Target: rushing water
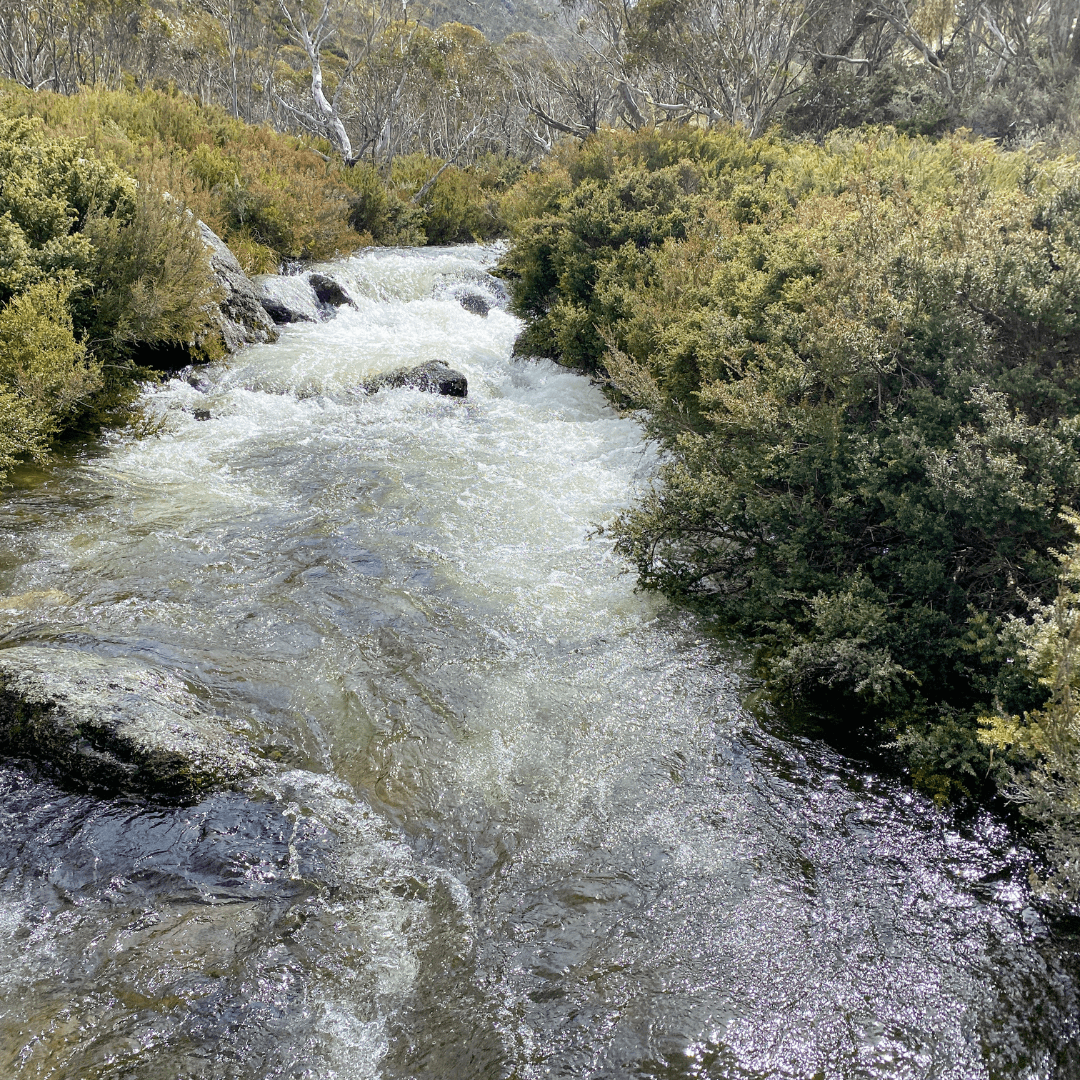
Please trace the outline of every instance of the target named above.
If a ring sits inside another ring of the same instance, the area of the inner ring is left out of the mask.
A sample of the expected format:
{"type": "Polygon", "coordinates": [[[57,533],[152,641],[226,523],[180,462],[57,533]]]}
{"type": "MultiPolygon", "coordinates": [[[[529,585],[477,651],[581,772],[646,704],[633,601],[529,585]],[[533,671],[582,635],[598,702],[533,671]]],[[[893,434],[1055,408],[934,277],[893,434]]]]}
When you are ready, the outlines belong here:
{"type": "Polygon", "coordinates": [[[1044,1078],[1078,1076],[1074,942],[1045,925],[1027,900],[1023,856],[990,820],[957,827],[897,784],[877,779],[817,744],[769,735],[738,707],[739,663],[686,617],[636,593],[593,528],[627,503],[653,467],[634,422],[611,413],[596,387],[549,364],[509,358],[518,323],[502,309],[482,320],[453,301],[454,282],[480,280],[493,252],[471,248],[362,254],[336,270],[360,299],[330,322],[287,327],[279,344],[253,348],[209,375],[205,393],[177,379],[147,396],[156,436],[116,439],[39,473],[28,469],[0,505],[0,632],[16,642],[137,658],[179,677],[267,760],[269,772],[249,788],[181,808],[92,799],[55,787],[25,762],[0,766],[0,1077],[78,1080],[307,1077],[467,1080],[566,1078],[1044,1078]],[[469,376],[466,403],[400,389],[367,396],[356,387],[373,373],[438,357],[469,376]]]}

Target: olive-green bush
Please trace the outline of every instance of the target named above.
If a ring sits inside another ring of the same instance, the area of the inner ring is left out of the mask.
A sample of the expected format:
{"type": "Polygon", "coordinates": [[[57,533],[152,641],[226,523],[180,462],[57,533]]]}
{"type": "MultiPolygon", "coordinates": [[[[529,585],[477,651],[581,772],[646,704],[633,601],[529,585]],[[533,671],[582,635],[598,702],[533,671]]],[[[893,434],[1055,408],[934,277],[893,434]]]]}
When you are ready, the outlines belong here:
{"type": "Polygon", "coordinates": [[[369,243],[406,245],[484,240],[506,232],[499,208],[501,196],[523,167],[516,159],[493,155],[467,167],[448,166],[419,200],[414,198],[445,163],[420,153],[398,158],[389,170],[362,162],[350,168],[327,158],[328,144],[237,121],[221,108],[161,90],[126,91],[85,88],[70,96],[30,91],[13,84],[0,85],[0,117],[41,119],[52,136],[82,140],[97,161],[110,164],[155,190],[168,192],[223,237],[248,273],[276,272],[285,262],[328,259],[369,243]]]}
{"type": "MultiPolygon", "coordinates": [[[[1049,861],[1042,885],[1045,892],[1074,902],[1080,898],[1080,590],[1080,541],[1074,538],[1060,557],[1061,577],[1057,595],[1049,602],[1032,601],[1030,618],[1012,620],[1010,628],[1033,675],[1047,694],[1043,704],[1020,715],[1006,713],[998,702],[996,711],[980,717],[980,739],[992,752],[1005,753],[1014,761],[1003,784],[1006,794],[1019,805],[1023,815],[1036,826],[1049,861]]],[[[1069,512],[1063,518],[1073,529],[1080,527],[1080,518],[1069,512]]]]}
{"type": "Polygon", "coordinates": [[[1008,716],[1038,708],[1046,696],[1011,628],[1032,601],[1050,602],[1059,586],[1058,552],[1072,533],[1060,514],[1080,502],[1080,173],[1076,162],[1005,152],[963,135],[935,142],[883,129],[812,144],[683,130],[601,135],[550,163],[505,201],[516,241],[504,264],[519,312],[529,323],[519,348],[604,374],[620,402],[647,411],[646,424],[668,453],[652,490],[609,527],[642,584],[698,606],[718,629],[749,641],[774,706],[851,746],[890,744],[905,753],[916,784],[942,800],[989,794],[1011,763],[978,738],[978,717],[998,706],[1008,716]]]}
{"type": "Polygon", "coordinates": [[[145,349],[202,342],[211,353],[215,345],[206,333],[215,290],[206,255],[190,215],[161,193],[141,186],[115,166],[99,159],[79,140],[49,136],[39,122],[25,117],[0,121],[0,418],[4,420],[0,451],[0,478],[21,455],[39,456],[53,436],[116,399],[128,396],[139,374],[138,359],[145,349]]]}
{"type": "Polygon", "coordinates": [[[10,300],[0,311],[0,477],[23,455],[40,457],[50,437],[87,403],[101,385],[101,366],[87,359],[85,346],[75,340],[69,307],[70,275],[57,282],[37,282],[10,300]]]}

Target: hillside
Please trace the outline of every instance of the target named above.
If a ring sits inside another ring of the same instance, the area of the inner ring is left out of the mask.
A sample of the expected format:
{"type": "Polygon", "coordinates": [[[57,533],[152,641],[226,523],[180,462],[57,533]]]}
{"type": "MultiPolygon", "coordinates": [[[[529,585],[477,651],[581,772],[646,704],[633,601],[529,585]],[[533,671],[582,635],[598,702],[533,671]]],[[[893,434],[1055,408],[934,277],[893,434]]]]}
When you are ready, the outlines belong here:
{"type": "Polygon", "coordinates": [[[529,33],[545,41],[556,55],[565,56],[572,52],[574,35],[568,27],[565,16],[560,17],[557,4],[549,0],[542,4],[534,0],[429,0],[427,18],[422,20],[433,26],[456,22],[475,27],[495,44],[516,33],[529,33]]]}

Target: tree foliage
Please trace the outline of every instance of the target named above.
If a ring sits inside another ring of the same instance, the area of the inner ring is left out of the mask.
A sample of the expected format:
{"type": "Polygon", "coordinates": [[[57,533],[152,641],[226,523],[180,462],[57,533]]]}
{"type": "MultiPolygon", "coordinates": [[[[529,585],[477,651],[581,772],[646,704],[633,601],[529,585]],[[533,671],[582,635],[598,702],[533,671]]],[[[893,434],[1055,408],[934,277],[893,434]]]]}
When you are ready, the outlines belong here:
{"type": "Polygon", "coordinates": [[[585,138],[603,126],[648,127],[667,120],[738,124],[754,135],[776,122],[819,139],[838,126],[892,122],[913,132],[940,133],[962,125],[1013,144],[1040,138],[1069,144],[1080,137],[1080,15],[1073,0],[638,0],[560,0],[557,15],[539,26],[532,4],[508,5],[492,23],[493,6],[429,0],[87,0],[66,6],[51,0],[0,0],[0,74],[33,90],[175,88],[204,104],[221,104],[233,118],[324,138],[328,154],[388,170],[395,155],[419,153],[465,165],[492,153],[535,157],[564,135],[585,138]],[[505,26],[508,18],[517,32],[486,39],[477,27],[505,26]],[[445,21],[451,8],[472,25],[445,21]]]}

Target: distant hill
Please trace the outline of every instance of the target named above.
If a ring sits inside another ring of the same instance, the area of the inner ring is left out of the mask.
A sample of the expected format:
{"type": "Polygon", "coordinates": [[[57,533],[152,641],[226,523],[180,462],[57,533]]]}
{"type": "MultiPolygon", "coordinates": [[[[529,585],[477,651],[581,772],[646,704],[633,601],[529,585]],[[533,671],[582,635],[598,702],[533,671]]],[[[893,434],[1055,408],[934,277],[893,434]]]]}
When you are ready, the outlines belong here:
{"type": "Polygon", "coordinates": [[[556,54],[563,55],[571,49],[572,33],[553,13],[558,7],[557,0],[437,0],[426,0],[427,17],[421,17],[421,22],[434,26],[449,22],[457,22],[477,28],[493,43],[499,43],[512,34],[522,32],[530,33],[546,41],[556,54]]]}

